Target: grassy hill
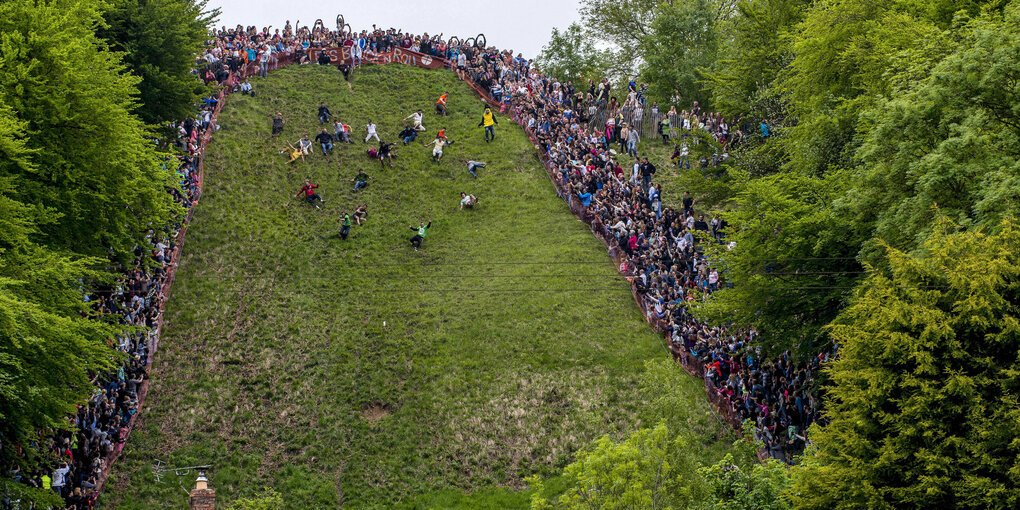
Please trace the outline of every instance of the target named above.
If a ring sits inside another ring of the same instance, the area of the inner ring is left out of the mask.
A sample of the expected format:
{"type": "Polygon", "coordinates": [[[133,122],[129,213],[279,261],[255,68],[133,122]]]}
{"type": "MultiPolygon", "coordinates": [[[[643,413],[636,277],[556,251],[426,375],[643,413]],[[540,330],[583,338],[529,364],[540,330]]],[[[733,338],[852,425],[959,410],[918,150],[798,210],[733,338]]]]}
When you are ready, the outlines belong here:
{"type": "MultiPolygon", "coordinates": [[[[255,82],[257,97],[230,96],[207,156],[205,193],[195,214],[167,312],[166,326],[152,374],[152,392],[109,485],[103,503],[124,509],[179,508],[194,478],[165,475],[157,483],[150,467],[158,459],[173,467],[213,463],[210,478],[221,505],[270,485],[281,491],[289,508],[377,507],[455,505],[510,507],[527,505],[522,479],[532,473],[554,474],[580,446],[605,433],[618,435],[633,428],[641,403],[636,382],[646,360],[665,356],[660,338],[644,324],[626,282],[618,277],[602,246],[556,196],[526,136],[506,118],[501,120],[494,143],[482,141],[480,100],[451,73],[394,65],[361,69],[350,91],[334,67],[292,66],[255,82]],[[320,130],[315,110],[321,100],[363,136],[366,122],[374,119],[384,140],[395,139],[404,116],[422,107],[428,130],[415,145],[399,148],[395,167],[383,169],[365,156],[366,144],[340,145],[331,157],[315,154],[290,166],[278,151],[284,142],[320,130]],[[370,218],[345,241],[338,239],[337,213],[367,203],[370,218]],[[430,141],[441,124],[455,141],[442,165],[433,164],[421,141],[430,141]],[[294,196],[306,176],[319,184],[325,207],[319,211],[294,196]],[[431,217],[434,222],[421,251],[411,251],[409,224],[431,217]],[[444,91],[450,91],[450,117],[440,120],[431,114],[434,101],[444,91]],[[270,138],[270,118],[277,109],[289,119],[283,136],[270,138]],[[362,167],[371,175],[371,186],[354,194],[348,181],[362,167]],[[476,194],[481,201],[473,211],[457,211],[460,190],[476,194]],[[470,158],[490,164],[473,180],[462,160],[470,158]]],[[[693,405],[708,410],[698,382],[681,387],[693,405]]]]}

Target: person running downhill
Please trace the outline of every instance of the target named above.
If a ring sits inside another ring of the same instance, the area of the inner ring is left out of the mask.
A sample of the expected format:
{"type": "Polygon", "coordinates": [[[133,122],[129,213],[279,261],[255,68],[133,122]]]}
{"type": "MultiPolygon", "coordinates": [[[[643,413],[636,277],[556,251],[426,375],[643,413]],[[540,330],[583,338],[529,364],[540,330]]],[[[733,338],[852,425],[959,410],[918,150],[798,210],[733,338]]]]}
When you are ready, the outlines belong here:
{"type": "Polygon", "coordinates": [[[349,214],[343,211],[338,218],[340,222],[341,226],[339,234],[341,240],[346,240],[349,234],[350,229],[351,225],[351,218],[349,214]]]}
{"type": "Polygon", "coordinates": [[[447,116],[447,103],[448,93],[444,92],[439,98],[436,103],[435,109],[437,114],[443,116],[447,116]]]}
{"type": "Polygon", "coordinates": [[[273,118],[272,127],[272,135],[276,135],[282,133],[284,126],[285,120],[281,112],[277,112],[275,117],[273,118]]]}
{"type": "Polygon", "coordinates": [[[376,141],[380,141],[380,140],[377,134],[377,127],[375,123],[370,120],[366,126],[367,135],[365,139],[366,144],[370,139],[374,137],[376,141]]]}
{"type": "Polygon", "coordinates": [[[417,231],[414,236],[409,239],[416,252],[420,247],[426,235],[428,230],[431,226],[431,219],[429,219],[427,223],[422,221],[418,227],[410,226],[411,231],[417,231]]]}
{"type": "Polygon", "coordinates": [[[495,137],[494,126],[499,124],[489,106],[484,109],[482,120],[478,125],[480,127],[484,126],[485,141],[490,142],[490,135],[493,141],[495,137]]]}
{"type": "Polygon", "coordinates": [[[314,205],[318,209],[322,209],[316,202],[324,203],[324,201],[314,190],[320,186],[311,184],[309,179],[306,179],[304,184],[299,192],[294,196],[299,197],[304,193],[305,198],[310,204],[314,205]]]}
{"type": "Polygon", "coordinates": [[[436,163],[440,163],[443,155],[443,149],[447,144],[452,143],[447,138],[437,136],[433,141],[427,144],[422,145],[426,147],[430,145],[435,145],[432,152],[433,158],[436,163]]]}

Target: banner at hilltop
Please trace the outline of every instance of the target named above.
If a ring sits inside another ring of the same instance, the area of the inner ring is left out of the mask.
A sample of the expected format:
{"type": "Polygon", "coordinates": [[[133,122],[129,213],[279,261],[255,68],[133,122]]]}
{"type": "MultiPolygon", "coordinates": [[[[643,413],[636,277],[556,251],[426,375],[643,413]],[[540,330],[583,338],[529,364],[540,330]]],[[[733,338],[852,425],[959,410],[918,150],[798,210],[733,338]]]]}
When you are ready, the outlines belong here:
{"type": "MultiPolygon", "coordinates": [[[[428,69],[434,69],[443,67],[447,64],[444,59],[402,48],[396,48],[391,51],[383,53],[364,52],[362,60],[364,63],[385,64],[396,62],[428,69]]],[[[308,55],[311,62],[316,62],[321,52],[330,57],[332,65],[338,65],[341,61],[352,63],[351,47],[343,47],[315,48],[308,50],[308,55]]]]}

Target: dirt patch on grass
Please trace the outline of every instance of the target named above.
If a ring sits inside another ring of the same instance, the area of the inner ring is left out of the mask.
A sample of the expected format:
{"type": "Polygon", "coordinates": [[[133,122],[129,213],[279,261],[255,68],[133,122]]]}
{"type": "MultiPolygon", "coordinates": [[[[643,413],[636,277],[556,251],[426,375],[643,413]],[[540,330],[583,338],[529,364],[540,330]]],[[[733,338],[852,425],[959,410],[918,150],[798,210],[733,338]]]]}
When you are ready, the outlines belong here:
{"type": "Polygon", "coordinates": [[[375,426],[380,421],[390,415],[392,411],[390,404],[379,402],[374,402],[363,407],[360,414],[371,426],[375,426]]]}

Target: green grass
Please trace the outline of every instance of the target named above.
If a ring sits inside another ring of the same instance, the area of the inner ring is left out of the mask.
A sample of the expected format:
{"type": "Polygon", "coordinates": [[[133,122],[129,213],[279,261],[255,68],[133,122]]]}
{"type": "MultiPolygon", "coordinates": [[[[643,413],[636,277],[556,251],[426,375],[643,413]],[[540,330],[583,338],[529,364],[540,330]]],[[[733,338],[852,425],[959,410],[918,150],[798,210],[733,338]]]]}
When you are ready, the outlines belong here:
{"type": "MultiPolygon", "coordinates": [[[[231,96],[219,120],[222,127],[207,150],[205,190],[188,233],[145,408],[104,495],[104,504],[123,509],[180,508],[195,476],[166,475],[157,483],[150,467],[157,458],[170,466],[214,464],[209,474],[221,507],[268,484],[280,490],[289,508],[445,508],[526,507],[523,478],[533,473],[555,475],[577,449],[604,433],[618,437],[634,428],[642,402],[637,385],[645,360],[665,356],[660,338],[645,325],[626,282],[616,274],[603,246],[557,197],[526,136],[508,119],[502,118],[493,144],[482,141],[480,100],[451,73],[394,65],[361,69],[350,92],[334,68],[290,66],[254,83],[257,97],[231,96]],[[321,100],[363,136],[366,120],[374,118],[384,139],[394,139],[402,117],[422,107],[428,132],[413,146],[399,147],[395,168],[382,169],[364,155],[366,144],[340,145],[332,157],[317,154],[290,166],[278,147],[319,128],[315,109],[321,100]],[[339,211],[368,203],[369,220],[344,242],[337,237],[339,211]],[[430,162],[431,151],[421,146],[442,124],[455,141],[441,166],[430,162]],[[305,176],[320,184],[325,210],[317,210],[294,196],[305,176]],[[434,223],[420,252],[410,250],[408,226],[430,216],[434,223]],[[450,91],[450,117],[441,120],[432,115],[432,104],[443,91],[450,91]],[[269,138],[270,117],[278,109],[289,119],[283,136],[269,138]],[[371,186],[355,195],[348,181],[361,167],[369,171],[371,186]],[[473,211],[457,211],[460,190],[476,194],[481,200],[473,211]],[[461,160],[470,158],[490,163],[474,180],[461,160]]],[[[699,381],[682,388],[695,406],[708,410],[699,381]]]]}

